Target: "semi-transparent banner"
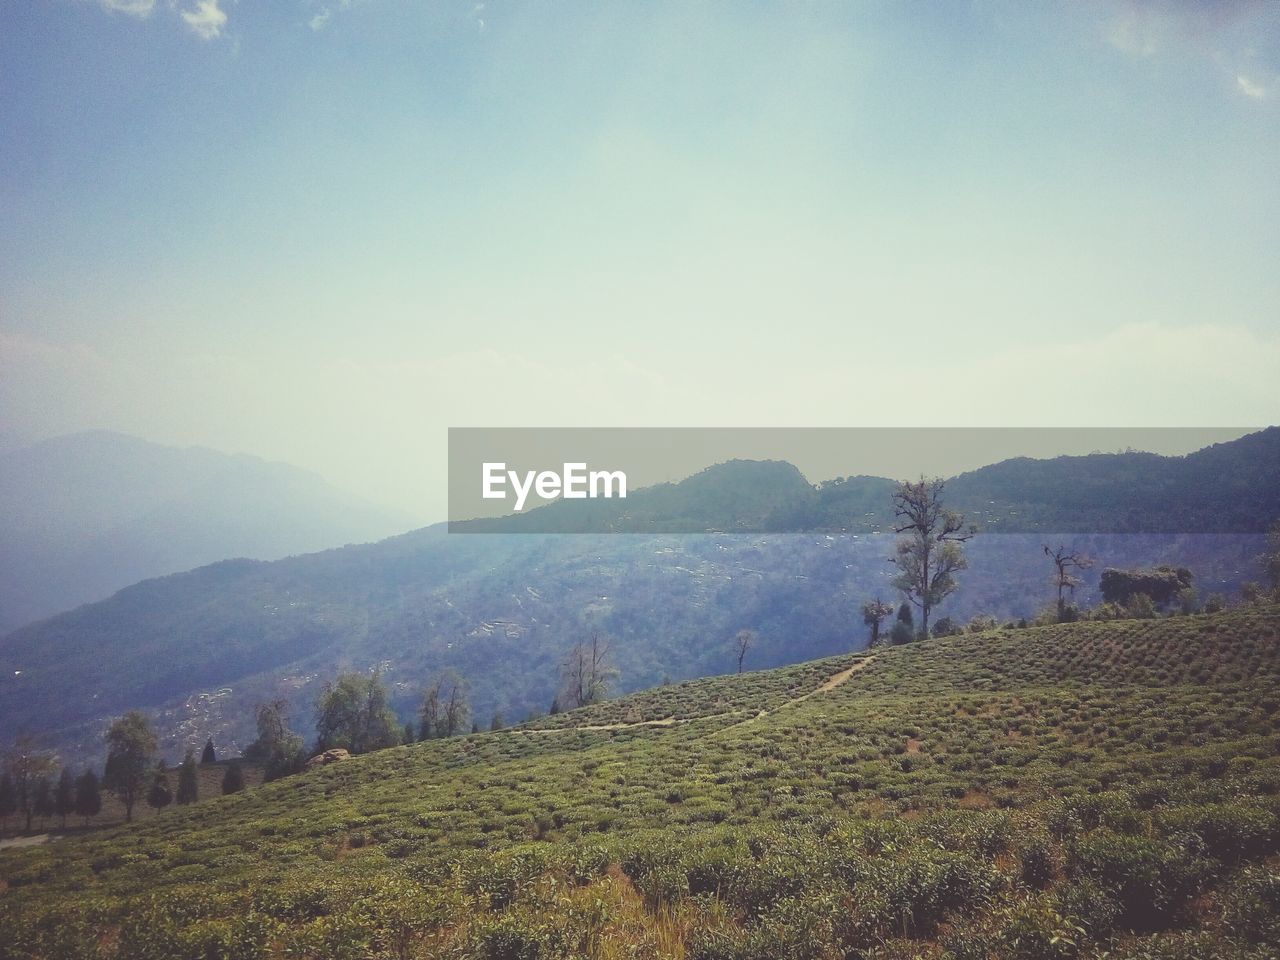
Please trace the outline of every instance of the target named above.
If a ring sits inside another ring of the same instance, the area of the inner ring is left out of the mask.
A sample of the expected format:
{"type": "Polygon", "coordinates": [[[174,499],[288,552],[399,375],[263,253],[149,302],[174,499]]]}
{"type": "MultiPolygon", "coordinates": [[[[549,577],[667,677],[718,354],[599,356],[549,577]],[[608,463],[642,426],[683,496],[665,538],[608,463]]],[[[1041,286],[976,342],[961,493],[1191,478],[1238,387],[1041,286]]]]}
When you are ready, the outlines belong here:
{"type": "Polygon", "coordinates": [[[943,478],[942,502],[983,532],[1178,533],[1261,533],[1280,515],[1280,428],[454,428],[449,431],[449,529],[451,533],[629,533],[788,532],[881,533],[894,529],[893,494],[902,481],[943,478]]]}

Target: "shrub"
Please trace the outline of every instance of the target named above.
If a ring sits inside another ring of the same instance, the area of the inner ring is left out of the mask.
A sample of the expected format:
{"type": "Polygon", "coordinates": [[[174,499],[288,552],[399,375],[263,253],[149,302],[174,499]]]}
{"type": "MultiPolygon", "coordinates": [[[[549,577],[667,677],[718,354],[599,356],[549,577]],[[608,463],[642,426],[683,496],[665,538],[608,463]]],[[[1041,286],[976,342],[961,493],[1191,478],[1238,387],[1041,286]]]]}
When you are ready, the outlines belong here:
{"type": "Polygon", "coordinates": [[[1255,867],[1245,870],[1224,889],[1220,899],[1223,904],[1223,925],[1231,934],[1251,942],[1280,947],[1280,874],[1271,869],[1255,867]]]}
{"type": "Polygon", "coordinates": [[[1161,840],[1128,836],[1103,829],[1075,841],[1071,851],[1072,873],[1094,881],[1113,896],[1120,908],[1119,922],[1136,930],[1158,930],[1168,925],[1198,889],[1200,881],[1206,872],[1205,864],[1192,853],[1161,840]]]}

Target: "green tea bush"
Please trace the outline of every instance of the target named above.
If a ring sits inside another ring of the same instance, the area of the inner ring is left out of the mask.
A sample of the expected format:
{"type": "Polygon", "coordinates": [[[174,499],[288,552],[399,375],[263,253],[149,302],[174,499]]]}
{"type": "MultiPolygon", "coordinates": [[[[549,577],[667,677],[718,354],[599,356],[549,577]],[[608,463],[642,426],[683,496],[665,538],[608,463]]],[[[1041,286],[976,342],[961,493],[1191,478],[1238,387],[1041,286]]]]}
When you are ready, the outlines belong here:
{"type": "Polygon", "coordinates": [[[1221,899],[1223,906],[1223,925],[1232,935],[1253,943],[1264,944],[1280,949],[1280,874],[1273,868],[1252,867],[1247,869],[1226,886],[1221,899]]]}
{"type": "Polygon", "coordinates": [[[1137,930],[1158,930],[1168,926],[1198,889],[1207,871],[1207,864],[1192,852],[1159,839],[1129,836],[1102,829],[1076,840],[1069,849],[1072,875],[1093,880],[1113,896],[1120,908],[1119,923],[1137,930]]]}

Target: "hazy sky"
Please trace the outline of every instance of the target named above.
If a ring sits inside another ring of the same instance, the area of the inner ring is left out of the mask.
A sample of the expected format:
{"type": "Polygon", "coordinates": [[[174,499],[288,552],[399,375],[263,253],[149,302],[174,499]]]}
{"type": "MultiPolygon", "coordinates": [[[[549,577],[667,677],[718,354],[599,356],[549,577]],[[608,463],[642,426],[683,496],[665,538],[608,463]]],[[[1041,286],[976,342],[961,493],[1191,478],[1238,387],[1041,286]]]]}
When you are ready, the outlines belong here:
{"type": "Polygon", "coordinates": [[[0,5],[0,429],[30,438],[96,426],[298,463],[373,499],[441,519],[446,427],[538,425],[1227,425],[1275,423],[1280,380],[1280,2],[952,2],[464,2],[392,0],[44,0],[0,5]]]}

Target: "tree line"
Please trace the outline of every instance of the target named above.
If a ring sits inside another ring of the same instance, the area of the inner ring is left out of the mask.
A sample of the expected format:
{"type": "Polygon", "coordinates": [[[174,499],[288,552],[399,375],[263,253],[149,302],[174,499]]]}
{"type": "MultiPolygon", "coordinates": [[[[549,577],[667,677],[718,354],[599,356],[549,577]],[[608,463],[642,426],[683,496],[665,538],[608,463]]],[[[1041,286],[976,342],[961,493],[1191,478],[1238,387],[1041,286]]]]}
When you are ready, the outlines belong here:
{"type": "MultiPolygon", "coordinates": [[[[101,778],[91,767],[77,776],[70,768],[60,767],[55,754],[41,748],[35,738],[20,734],[0,764],[0,828],[16,816],[23,829],[30,833],[34,820],[58,818],[63,829],[71,816],[83,817],[85,824],[102,812],[104,790],[114,796],[130,823],[140,802],[158,811],[172,804],[187,805],[200,800],[200,768],[218,764],[213,739],[206,741],[198,763],[191,749],[174,771],[159,755],[157,736],[145,712],[131,711],[116,719],[105,734],[106,758],[101,778]]],[[[277,699],[255,707],[257,738],[244,749],[242,759],[260,767],[264,782],[303,771],[309,758],[335,749],[360,754],[391,747],[479,732],[482,728],[472,717],[467,680],[452,670],[437,674],[423,689],[415,719],[401,722],[389,705],[389,694],[379,668],[367,672],[345,671],[323,685],[314,705],[315,740],[310,747],[292,727],[288,700],[277,699]]],[[[551,714],[599,702],[608,696],[620,673],[613,664],[611,641],[595,632],[589,640],[573,644],[559,666],[559,688],[550,708],[551,714]]],[[[220,786],[221,795],[236,793],[246,785],[244,764],[240,757],[225,764],[220,786]]],[[[494,712],[486,727],[493,732],[506,726],[502,713],[494,712]]]]}
{"type": "MultiPolygon", "coordinates": [[[[930,626],[930,616],[958,587],[958,575],[968,566],[962,545],[977,532],[960,514],[945,507],[942,498],[945,482],[941,479],[901,483],[892,498],[898,536],[891,562],[898,570],[890,583],[902,596],[892,627],[885,633],[883,623],[895,613],[895,607],[878,596],[861,604],[862,621],[869,631],[868,646],[905,643],[931,636],[948,636],[966,630],[946,616],[930,626]],[[916,612],[920,613],[920,626],[916,626],[916,612]]],[[[1033,618],[1033,623],[1072,622],[1082,619],[1148,618],[1167,613],[1217,612],[1226,606],[1226,599],[1216,593],[1200,605],[1191,571],[1183,567],[1160,566],[1149,569],[1104,568],[1098,581],[1103,601],[1088,612],[1074,604],[1075,590],[1085,582],[1079,574],[1095,565],[1095,559],[1068,545],[1043,545],[1043,552],[1052,566],[1050,581],[1055,595],[1052,607],[1033,618]]],[[[1253,582],[1242,585],[1240,600],[1246,604],[1280,602],[1280,519],[1268,532],[1266,550],[1258,559],[1268,586],[1253,582]]],[[[994,618],[980,615],[973,618],[966,629],[976,632],[998,626],[994,618]]],[[[1015,625],[1028,626],[1025,618],[1015,625]]]]}

